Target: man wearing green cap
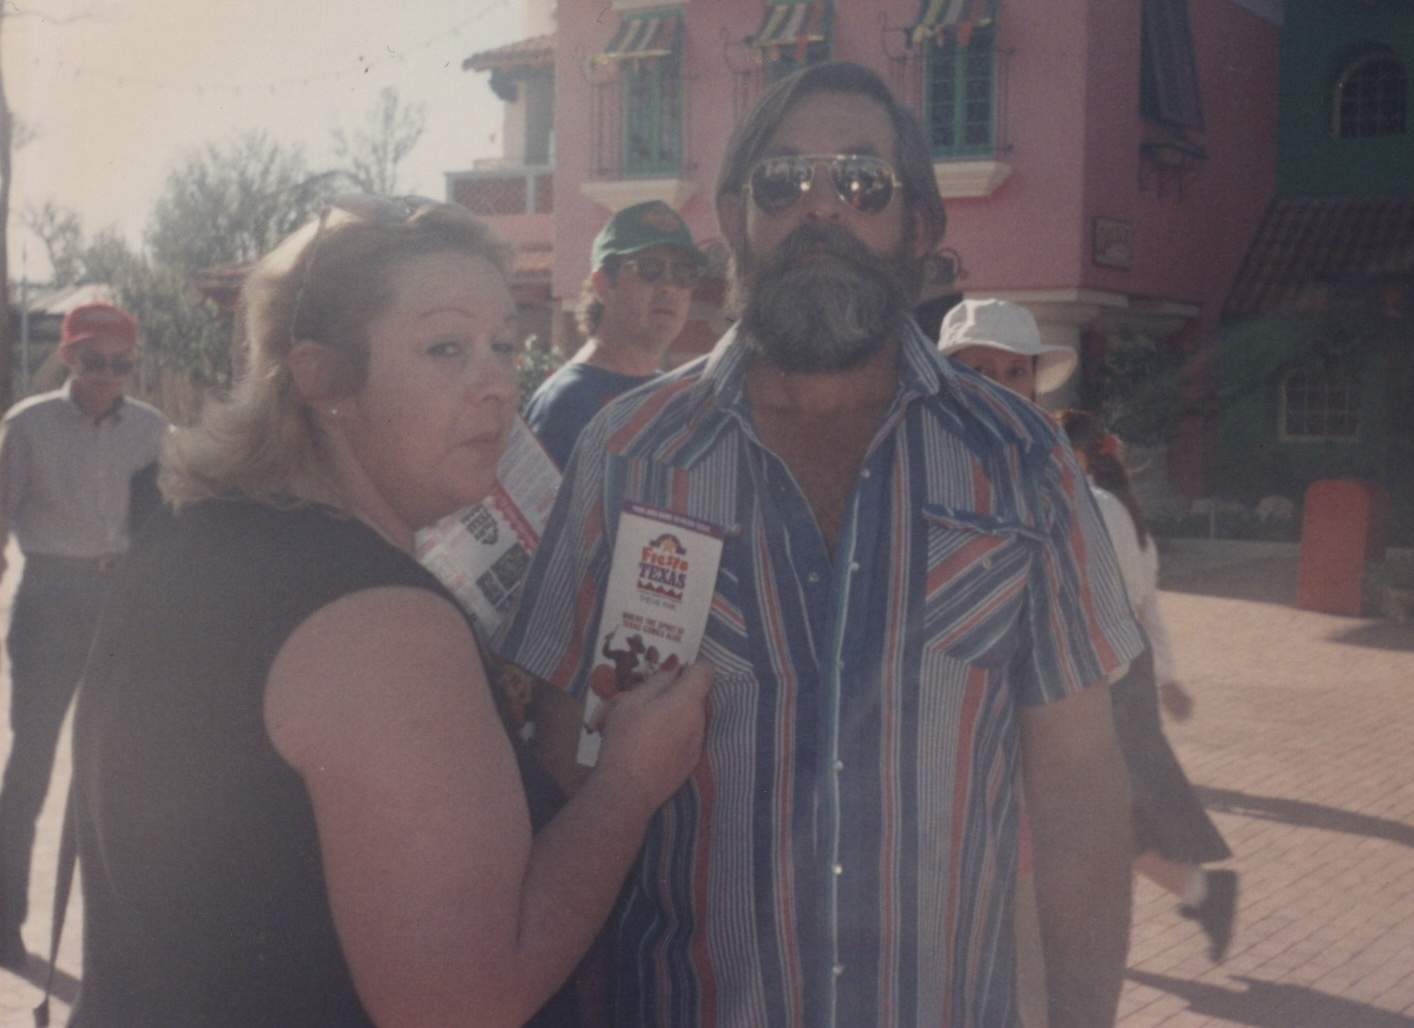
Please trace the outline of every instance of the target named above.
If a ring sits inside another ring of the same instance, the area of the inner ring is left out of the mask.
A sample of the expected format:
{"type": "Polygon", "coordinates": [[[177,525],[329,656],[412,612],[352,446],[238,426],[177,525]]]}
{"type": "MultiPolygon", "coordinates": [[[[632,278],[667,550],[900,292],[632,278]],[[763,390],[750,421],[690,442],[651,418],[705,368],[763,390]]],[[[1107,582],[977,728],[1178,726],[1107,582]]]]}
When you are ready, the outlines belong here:
{"type": "Polygon", "coordinates": [[[539,387],[523,412],[528,424],[560,467],[565,468],[580,432],[606,402],[657,375],[664,354],[685,326],[692,293],[706,263],[705,255],[695,246],[686,223],[670,206],[658,200],[627,207],[614,215],[593,241],[590,273],[582,291],[576,319],[587,340],[574,356],[539,387]]]}

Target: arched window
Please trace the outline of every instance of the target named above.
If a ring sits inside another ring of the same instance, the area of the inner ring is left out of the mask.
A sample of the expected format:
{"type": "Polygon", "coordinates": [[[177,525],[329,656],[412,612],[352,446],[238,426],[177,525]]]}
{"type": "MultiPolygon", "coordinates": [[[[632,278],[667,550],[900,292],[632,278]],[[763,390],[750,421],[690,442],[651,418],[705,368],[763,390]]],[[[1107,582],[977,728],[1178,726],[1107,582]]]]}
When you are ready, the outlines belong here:
{"type": "Polygon", "coordinates": [[[1407,99],[1407,76],[1402,62],[1391,52],[1382,49],[1364,52],[1349,63],[1337,78],[1333,108],[1333,131],[1338,138],[1356,138],[1399,135],[1405,132],[1407,99]]]}
{"type": "Polygon", "coordinates": [[[1347,365],[1340,361],[1332,361],[1324,365],[1299,367],[1287,373],[1281,383],[1280,406],[1280,426],[1282,438],[1289,440],[1355,440],[1359,437],[1361,414],[1361,384],[1347,365]]]}

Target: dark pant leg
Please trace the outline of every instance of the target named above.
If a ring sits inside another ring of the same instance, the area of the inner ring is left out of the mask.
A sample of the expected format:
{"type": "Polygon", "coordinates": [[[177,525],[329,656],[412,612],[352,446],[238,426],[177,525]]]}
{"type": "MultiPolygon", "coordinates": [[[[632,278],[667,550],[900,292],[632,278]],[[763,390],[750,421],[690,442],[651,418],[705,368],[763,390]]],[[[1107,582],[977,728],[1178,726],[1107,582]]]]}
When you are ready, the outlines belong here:
{"type": "Polygon", "coordinates": [[[17,927],[25,920],[35,827],[50,785],[59,734],[83,667],[107,586],[104,574],[80,569],[44,570],[27,567],[15,597],[8,642],[11,684],[10,722],[13,742],[0,789],[0,926],[17,927]]]}

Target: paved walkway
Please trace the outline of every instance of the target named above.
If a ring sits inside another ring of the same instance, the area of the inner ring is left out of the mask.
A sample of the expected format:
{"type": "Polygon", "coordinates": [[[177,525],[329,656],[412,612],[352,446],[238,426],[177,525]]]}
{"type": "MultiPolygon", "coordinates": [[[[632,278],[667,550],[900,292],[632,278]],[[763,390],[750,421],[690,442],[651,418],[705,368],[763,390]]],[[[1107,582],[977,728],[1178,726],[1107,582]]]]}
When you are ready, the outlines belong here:
{"type": "Polygon", "coordinates": [[[1172,901],[1148,881],[1139,880],[1121,1022],[1127,1028],[1241,1025],[1265,1028],[1382,1028],[1414,1025],[1414,719],[1414,624],[1346,618],[1294,610],[1298,559],[1295,546],[1208,546],[1173,542],[1166,557],[1161,605],[1175,644],[1178,671],[1198,704],[1191,722],[1168,726],[1169,737],[1236,855],[1230,864],[1242,874],[1237,934],[1225,963],[1215,967],[1207,960],[1198,928],[1174,915],[1172,901]]]}
{"type": "MultiPolygon", "coordinates": [[[[1414,625],[1330,616],[1294,610],[1297,555],[1294,546],[1166,542],[1163,606],[1174,640],[1180,673],[1198,703],[1194,718],[1185,725],[1169,725],[1170,738],[1235,852],[1231,865],[1243,875],[1238,928],[1230,954],[1221,966],[1209,964],[1198,928],[1174,914],[1173,901],[1146,880],[1138,881],[1130,962],[1119,1021],[1126,1028],[1190,1028],[1233,1025],[1257,1028],[1391,1028],[1414,1025],[1414,717],[1414,625]]],[[[66,747],[40,830],[31,903],[37,914],[25,930],[32,954],[47,953],[53,866],[67,760],[66,747]]],[[[0,971],[0,1026],[26,1027],[48,964],[34,954],[23,975],[0,971]]],[[[52,1023],[62,1026],[77,988],[81,911],[75,898],[58,965],[61,974],[52,1023]]],[[[8,622],[9,575],[0,594],[0,625],[8,622]]]]}

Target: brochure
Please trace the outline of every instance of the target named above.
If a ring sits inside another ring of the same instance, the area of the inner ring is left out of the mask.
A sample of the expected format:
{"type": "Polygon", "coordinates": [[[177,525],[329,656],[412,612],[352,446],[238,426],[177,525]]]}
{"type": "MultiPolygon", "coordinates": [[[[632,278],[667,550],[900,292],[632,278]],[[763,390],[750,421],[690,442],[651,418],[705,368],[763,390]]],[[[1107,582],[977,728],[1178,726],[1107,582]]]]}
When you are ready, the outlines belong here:
{"type": "Polygon", "coordinates": [[[582,766],[596,763],[609,700],[661,669],[669,669],[696,660],[715,590],[723,538],[720,527],[687,516],[629,501],[621,514],[596,642],[596,663],[592,666],[577,759],[582,766]]]}
{"type": "Polygon", "coordinates": [[[484,638],[489,638],[503,619],[528,568],[532,554],[542,534],[562,478],[555,463],[518,415],[507,446],[498,464],[497,483],[487,498],[460,511],[417,534],[416,557],[456,596],[484,638]]]}

